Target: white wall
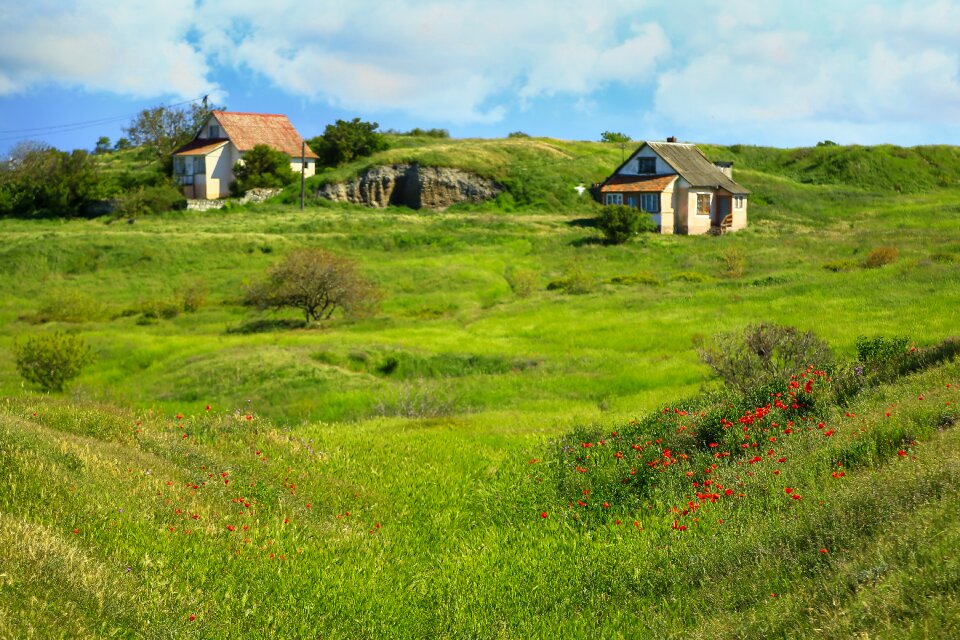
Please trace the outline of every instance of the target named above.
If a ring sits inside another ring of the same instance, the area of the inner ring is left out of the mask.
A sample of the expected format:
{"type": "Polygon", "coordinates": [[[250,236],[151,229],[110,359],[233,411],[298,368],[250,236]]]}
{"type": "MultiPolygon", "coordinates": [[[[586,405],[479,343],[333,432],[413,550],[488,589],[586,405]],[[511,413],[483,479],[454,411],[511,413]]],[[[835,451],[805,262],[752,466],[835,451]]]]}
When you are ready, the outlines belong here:
{"type": "Polygon", "coordinates": [[[638,175],[638,164],[637,159],[641,157],[648,158],[652,157],[656,159],[656,174],[662,175],[667,174],[676,174],[676,171],[665,162],[648,146],[645,144],[632,155],[631,155],[628,161],[617,173],[619,175],[638,175]]]}

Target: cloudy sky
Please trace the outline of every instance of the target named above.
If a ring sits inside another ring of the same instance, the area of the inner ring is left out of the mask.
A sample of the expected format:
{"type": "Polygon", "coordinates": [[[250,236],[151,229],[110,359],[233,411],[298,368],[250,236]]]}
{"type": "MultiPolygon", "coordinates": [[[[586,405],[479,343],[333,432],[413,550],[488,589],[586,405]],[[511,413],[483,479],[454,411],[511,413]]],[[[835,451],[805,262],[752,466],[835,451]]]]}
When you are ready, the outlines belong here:
{"type": "Polygon", "coordinates": [[[165,0],[0,0],[0,151],[25,138],[40,139],[62,148],[91,148],[100,135],[117,138],[133,114],[150,105],[176,103],[208,95],[231,110],[286,113],[305,136],[317,135],[333,119],[358,117],[379,122],[382,128],[442,127],[457,137],[494,137],[517,131],[568,139],[597,139],[603,130],[623,131],[638,140],[676,135],[683,140],[785,146],[811,145],[826,138],[843,143],[960,144],[960,0],[808,0],[801,3],[754,0],[609,0],[590,3],[564,0],[165,0]]]}

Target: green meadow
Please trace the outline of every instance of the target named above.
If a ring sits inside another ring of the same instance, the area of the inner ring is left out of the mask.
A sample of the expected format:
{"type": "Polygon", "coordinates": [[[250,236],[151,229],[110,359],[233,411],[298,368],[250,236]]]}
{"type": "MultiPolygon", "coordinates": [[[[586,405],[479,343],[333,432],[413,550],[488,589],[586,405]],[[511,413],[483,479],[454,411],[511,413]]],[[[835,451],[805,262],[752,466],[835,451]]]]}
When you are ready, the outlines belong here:
{"type": "Polygon", "coordinates": [[[637,443],[662,456],[665,440],[696,421],[650,427],[648,417],[664,409],[689,411],[723,386],[698,359],[697,346],[715,334],[762,321],[794,326],[825,339],[839,362],[854,361],[857,338],[903,336],[923,354],[956,335],[960,296],[960,186],[956,148],[821,148],[806,150],[704,147],[716,159],[736,159],[735,177],[753,191],[747,230],[716,237],[644,235],[623,246],[605,246],[590,219],[598,209],[572,187],[598,181],[620,162],[619,146],[549,140],[455,141],[397,138],[389,152],[312,178],[312,184],[349,177],[371,163],[412,161],[470,168],[508,187],[497,202],[438,212],[364,208],[312,200],[301,213],[293,191],[263,205],[115,220],[0,220],[0,526],[0,637],[428,637],[432,638],[639,637],[950,637],[960,635],[960,517],[958,513],[960,362],[947,355],[870,385],[847,399],[784,415],[799,426],[787,436],[764,417],[762,461],[753,464],[729,442],[731,454],[705,475],[697,443],[679,443],[691,457],[629,496],[601,471],[621,462],[571,450],[626,452],[625,476],[637,443]],[[378,314],[305,327],[299,312],[258,313],[240,304],[245,289],[294,248],[310,246],[351,257],[384,294],[378,314]],[[57,330],[78,333],[96,357],[62,394],[42,394],[18,376],[11,348],[23,336],[57,330]],[[711,477],[734,492],[717,499],[696,497],[711,477]],[[867,269],[867,257],[877,248],[896,249],[892,263],[867,269]]]}

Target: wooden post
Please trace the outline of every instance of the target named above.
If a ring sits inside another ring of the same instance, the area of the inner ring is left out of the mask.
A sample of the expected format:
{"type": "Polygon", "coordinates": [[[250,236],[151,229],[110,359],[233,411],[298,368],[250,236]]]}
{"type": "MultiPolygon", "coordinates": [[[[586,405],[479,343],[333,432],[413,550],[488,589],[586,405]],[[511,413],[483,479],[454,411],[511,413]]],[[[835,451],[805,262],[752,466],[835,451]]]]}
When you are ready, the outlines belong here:
{"type": "Polygon", "coordinates": [[[305,204],[305,141],[301,141],[301,183],[300,206],[300,210],[303,211],[305,204]]]}

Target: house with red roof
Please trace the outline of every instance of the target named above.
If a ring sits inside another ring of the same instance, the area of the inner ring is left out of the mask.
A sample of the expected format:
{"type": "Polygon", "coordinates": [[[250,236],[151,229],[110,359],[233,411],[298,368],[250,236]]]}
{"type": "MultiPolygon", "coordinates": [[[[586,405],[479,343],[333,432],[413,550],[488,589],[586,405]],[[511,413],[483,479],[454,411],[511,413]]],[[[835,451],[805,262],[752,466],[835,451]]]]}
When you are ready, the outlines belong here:
{"type": "Polygon", "coordinates": [[[214,199],[229,195],[231,183],[235,180],[233,169],[237,162],[242,160],[243,154],[259,144],[265,144],[284,153],[289,156],[291,169],[299,173],[303,167],[306,176],[315,175],[317,154],[304,144],[302,138],[285,115],[213,111],[193,139],[173,153],[174,178],[181,185],[185,197],[197,199],[214,199]],[[302,151],[304,163],[300,164],[302,151]]]}
{"type": "Polygon", "coordinates": [[[676,138],[668,138],[666,142],[646,141],[599,186],[598,191],[602,203],[606,205],[625,205],[638,208],[650,214],[661,233],[698,234],[739,230],[747,226],[747,202],[750,192],[732,179],[732,162],[711,162],[694,144],[676,142],[676,138]]]}

